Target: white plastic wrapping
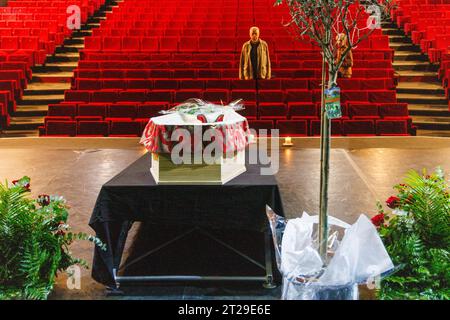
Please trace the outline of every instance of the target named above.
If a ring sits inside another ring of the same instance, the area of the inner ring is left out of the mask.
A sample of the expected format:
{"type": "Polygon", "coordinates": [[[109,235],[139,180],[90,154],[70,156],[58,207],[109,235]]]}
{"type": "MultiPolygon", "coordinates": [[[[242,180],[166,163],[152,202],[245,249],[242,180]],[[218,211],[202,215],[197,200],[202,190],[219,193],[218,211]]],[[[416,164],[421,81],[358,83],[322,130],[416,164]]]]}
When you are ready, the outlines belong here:
{"type": "Polygon", "coordinates": [[[356,222],[351,226],[341,220],[330,216],[328,222],[331,231],[328,241],[328,248],[331,258],[326,269],[318,252],[317,233],[314,227],[318,222],[318,216],[311,216],[304,212],[301,218],[292,219],[288,221],[269,210],[268,215],[276,250],[278,265],[283,278],[282,299],[294,300],[331,299],[358,299],[358,283],[367,283],[393,269],[394,266],[375,228],[371,222],[365,215],[361,215],[356,222]],[[337,240],[338,230],[335,228],[341,228],[343,236],[341,241],[337,240]]]}

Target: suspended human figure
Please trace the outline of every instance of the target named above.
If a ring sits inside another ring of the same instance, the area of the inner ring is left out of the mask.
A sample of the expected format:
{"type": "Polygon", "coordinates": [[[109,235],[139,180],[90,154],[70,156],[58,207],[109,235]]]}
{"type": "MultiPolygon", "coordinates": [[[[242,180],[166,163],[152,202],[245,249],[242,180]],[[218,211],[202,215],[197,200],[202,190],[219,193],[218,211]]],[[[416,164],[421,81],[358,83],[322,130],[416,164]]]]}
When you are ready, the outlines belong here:
{"type": "MultiPolygon", "coordinates": [[[[346,78],[351,78],[352,74],[353,61],[353,57],[351,49],[350,50],[344,59],[340,68],[339,69],[339,77],[346,78]]],[[[342,33],[341,33],[336,36],[337,52],[336,61],[338,62],[344,54],[347,49],[348,49],[349,45],[348,39],[346,35],[342,33]]]]}
{"type": "Polygon", "coordinates": [[[254,26],[250,28],[250,40],[243,44],[240,59],[239,77],[241,80],[256,79],[271,79],[271,65],[267,43],[263,40],[259,38],[260,34],[259,28],[254,26]]]}

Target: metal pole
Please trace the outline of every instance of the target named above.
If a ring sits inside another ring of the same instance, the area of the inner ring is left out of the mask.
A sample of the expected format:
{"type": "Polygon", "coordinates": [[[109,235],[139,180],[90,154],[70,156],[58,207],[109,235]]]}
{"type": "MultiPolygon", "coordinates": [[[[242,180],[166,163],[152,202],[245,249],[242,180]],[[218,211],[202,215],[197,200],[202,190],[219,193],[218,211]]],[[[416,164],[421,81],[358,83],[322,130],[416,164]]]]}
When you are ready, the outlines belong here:
{"type": "Polygon", "coordinates": [[[324,53],[322,53],[323,57],[322,64],[322,73],[321,120],[321,138],[320,143],[321,157],[320,162],[321,166],[320,175],[320,192],[319,215],[319,253],[325,265],[327,261],[328,220],[328,189],[329,169],[330,147],[330,121],[327,116],[325,109],[325,98],[326,76],[326,62],[324,53]]]}

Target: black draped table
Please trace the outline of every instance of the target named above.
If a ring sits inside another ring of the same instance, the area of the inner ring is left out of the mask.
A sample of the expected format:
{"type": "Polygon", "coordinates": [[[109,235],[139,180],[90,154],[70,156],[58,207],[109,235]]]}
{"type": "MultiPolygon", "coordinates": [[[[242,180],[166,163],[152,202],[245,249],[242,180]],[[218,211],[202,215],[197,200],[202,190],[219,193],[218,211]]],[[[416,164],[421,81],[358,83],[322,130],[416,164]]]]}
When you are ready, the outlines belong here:
{"type": "MultiPolygon", "coordinates": [[[[270,240],[270,229],[268,225],[266,213],[266,206],[270,207],[279,215],[284,216],[281,198],[277,182],[273,175],[260,175],[260,164],[253,165],[247,164],[246,172],[223,185],[157,185],[149,170],[151,165],[150,154],[146,154],[103,185],[97,199],[89,224],[95,230],[96,234],[107,246],[106,252],[96,246],[94,254],[92,276],[95,280],[112,288],[118,287],[120,277],[116,274],[119,267],[128,232],[134,221],[157,223],[165,226],[170,225],[183,225],[198,228],[248,230],[266,232],[266,267],[268,267],[267,254],[267,247],[270,240]]],[[[272,281],[271,266],[270,270],[266,270],[266,276],[272,281]]],[[[198,277],[185,278],[181,280],[205,280],[198,277]]],[[[229,280],[251,280],[238,277],[229,280]]],[[[141,277],[147,280],[152,277],[141,277]]],[[[269,258],[270,266],[273,258],[269,258]]],[[[165,280],[163,276],[158,280],[165,280]]]]}

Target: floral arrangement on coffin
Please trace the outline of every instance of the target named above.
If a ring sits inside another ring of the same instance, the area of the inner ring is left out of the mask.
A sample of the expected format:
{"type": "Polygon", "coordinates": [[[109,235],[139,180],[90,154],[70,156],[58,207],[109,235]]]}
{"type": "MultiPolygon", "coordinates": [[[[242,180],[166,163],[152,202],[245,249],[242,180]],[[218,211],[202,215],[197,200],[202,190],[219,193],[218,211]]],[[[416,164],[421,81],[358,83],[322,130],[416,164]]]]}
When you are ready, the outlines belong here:
{"type": "Polygon", "coordinates": [[[58,272],[76,264],[87,268],[87,263],[83,260],[72,257],[69,246],[74,240],[88,240],[105,250],[105,246],[98,238],[82,233],[72,233],[67,223],[69,207],[63,197],[44,195],[39,195],[37,199],[30,199],[29,195],[30,187],[30,178],[24,177],[19,180],[14,180],[10,186],[8,182],[0,185],[0,299],[46,299],[52,290],[58,272]]]}
{"type": "Polygon", "coordinates": [[[439,167],[434,173],[428,175],[425,170],[422,175],[415,171],[409,171],[403,183],[395,186],[398,194],[387,199],[386,204],[392,210],[391,214],[386,213],[380,203],[378,203],[379,214],[373,217],[372,221],[377,228],[389,254],[398,268],[397,272],[382,281],[379,297],[383,299],[450,299],[450,203],[449,186],[442,171],[439,167]]]}

